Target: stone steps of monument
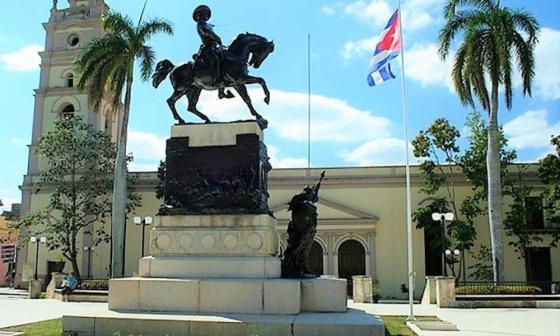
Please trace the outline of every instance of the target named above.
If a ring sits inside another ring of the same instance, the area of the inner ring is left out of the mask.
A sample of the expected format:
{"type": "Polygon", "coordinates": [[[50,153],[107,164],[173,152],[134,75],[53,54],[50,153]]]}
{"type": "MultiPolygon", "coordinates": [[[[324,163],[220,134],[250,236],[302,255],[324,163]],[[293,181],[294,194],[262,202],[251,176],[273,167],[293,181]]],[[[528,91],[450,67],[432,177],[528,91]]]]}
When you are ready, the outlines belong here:
{"type": "Polygon", "coordinates": [[[117,312],[108,310],[86,315],[82,314],[64,315],[63,320],[63,332],[81,336],[99,336],[113,335],[117,330],[123,335],[159,336],[163,335],[184,336],[245,336],[249,335],[270,336],[314,336],[318,335],[327,336],[384,336],[384,323],[375,316],[360,310],[350,309],[344,313],[304,313],[297,315],[266,315],[244,314],[222,314],[196,315],[180,313],[143,313],[117,312]]]}
{"type": "Polygon", "coordinates": [[[237,279],[233,278],[219,279],[207,279],[145,278],[137,277],[135,278],[111,279],[109,286],[109,309],[123,311],[159,311],[164,312],[177,311],[197,313],[231,313],[254,314],[298,314],[302,312],[343,312],[347,311],[346,280],[329,278],[305,279],[237,279]]]}
{"type": "Polygon", "coordinates": [[[139,263],[139,277],[164,278],[236,278],[259,279],[272,279],[281,277],[281,261],[279,257],[265,256],[222,256],[218,257],[214,256],[152,256],[142,258],[139,263]]]}

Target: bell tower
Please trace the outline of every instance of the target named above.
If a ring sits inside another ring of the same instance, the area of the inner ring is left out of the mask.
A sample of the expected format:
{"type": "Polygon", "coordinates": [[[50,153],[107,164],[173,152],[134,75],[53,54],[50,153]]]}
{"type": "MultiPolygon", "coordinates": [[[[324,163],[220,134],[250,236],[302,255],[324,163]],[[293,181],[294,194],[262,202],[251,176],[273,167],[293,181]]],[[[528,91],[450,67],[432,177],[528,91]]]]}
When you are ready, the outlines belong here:
{"type": "MultiPolygon", "coordinates": [[[[52,127],[55,120],[66,117],[79,116],[93,125],[96,129],[105,131],[116,141],[118,122],[122,109],[117,113],[113,112],[109,96],[104,100],[98,109],[93,109],[89,102],[89,94],[87,90],[80,91],[76,87],[79,80],[73,66],[74,61],[78,54],[81,47],[90,40],[103,35],[102,16],[109,9],[104,0],[68,0],[67,8],[62,8],[58,0],[52,0],[52,5],[48,22],[42,24],[46,33],[44,51],[39,53],[41,58],[39,87],[34,90],[35,101],[33,115],[32,137],[28,157],[28,170],[21,187],[22,193],[22,207],[21,211],[23,215],[39,206],[41,195],[36,195],[31,192],[32,183],[36,181],[43,164],[34,154],[34,150],[38,144],[40,137],[48,132],[52,127]]],[[[23,266],[19,261],[26,262],[28,249],[23,248],[18,259],[17,280],[22,281],[23,266]]]]}
{"type": "Polygon", "coordinates": [[[75,87],[78,81],[73,66],[73,62],[78,54],[80,47],[90,40],[103,34],[101,19],[104,12],[109,9],[104,0],[68,0],[68,8],[59,8],[59,0],[53,0],[49,21],[43,24],[46,34],[44,51],[40,53],[41,59],[39,88],[35,90],[35,104],[33,120],[33,127],[28,166],[28,176],[36,175],[40,169],[41,164],[33,154],[33,148],[38,142],[40,136],[48,132],[57,118],[66,117],[74,115],[79,116],[94,125],[96,129],[106,131],[113,136],[117,136],[116,118],[110,108],[108,99],[100,105],[99,110],[94,111],[89,103],[87,90],[80,91],[75,87]]]}

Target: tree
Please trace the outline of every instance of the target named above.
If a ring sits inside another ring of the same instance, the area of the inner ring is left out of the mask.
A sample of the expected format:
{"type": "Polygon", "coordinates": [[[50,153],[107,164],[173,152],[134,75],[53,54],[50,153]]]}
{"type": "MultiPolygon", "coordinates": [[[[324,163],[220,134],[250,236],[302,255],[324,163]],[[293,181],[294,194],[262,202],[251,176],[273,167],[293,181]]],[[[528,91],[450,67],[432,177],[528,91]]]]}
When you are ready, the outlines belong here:
{"type": "MultiPolygon", "coordinates": [[[[449,256],[443,255],[444,267],[450,266],[452,273],[458,279],[462,274],[465,279],[465,252],[471,249],[476,238],[476,231],[474,227],[474,218],[481,213],[477,197],[468,197],[459,203],[455,195],[455,179],[464,172],[460,150],[457,142],[460,136],[459,131],[444,118],[437,118],[426,131],[421,130],[412,142],[415,157],[423,160],[419,168],[424,178],[422,187],[420,191],[428,196],[427,203],[414,212],[413,217],[417,224],[417,228],[425,228],[427,235],[437,238],[430,246],[436,253],[443,253],[444,248],[448,247],[453,250],[457,248],[460,252],[459,260],[456,260],[453,254],[449,256]],[[433,222],[431,214],[435,212],[441,213],[454,212],[455,218],[447,227],[447,231],[442,234],[441,223],[433,222]],[[454,265],[459,262],[458,272],[456,272],[454,265]],[[442,191],[445,196],[441,196],[442,191]]],[[[476,185],[473,189],[476,196],[478,188],[476,185]]]]}
{"type": "MultiPolygon", "coordinates": [[[[428,233],[440,238],[440,224],[433,221],[430,215],[434,212],[453,212],[456,219],[447,226],[446,240],[438,239],[432,248],[437,252],[443,251],[442,242],[452,249],[458,249],[461,253],[458,261],[452,255],[445,257],[446,265],[451,266],[452,274],[458,277],[462,274],[465,278],[465,253],[469,252],[474,245],[477,233],[474,224],[475,219],[483,214],[486,210],[484,206],[488,197],[488,192],[486,180],[487,172],[487,167],[484,162],[487,154],[487,126],[478,112],[473,111],[468,117],[465,123],[469,130],[467,150],[461,151],[457,143],[460,137],[459,130],[443,118],[439,118],[434,121],[427,130],[421,130],[412,142],[415,157],[423,160],[419,167],[423,180],[423,184],[420,191],[428,196],[427,202],[413,214],[418,228],[426,228],[428,233]],[[462,200],[457,200],[455,194],[455,181],[459,176],[464,176],[465,180],[471,184],[471,194],[462,200]],[[459,263],[459,271],[455,272],[454,263],[459,263]]],[[[508,168],[517,157],[515,150],[507,150],[507,141],[500,130],[500,140],[501,174],[508,187],[503,193],[510,195],[511,186],[516,181],[511,178],[508,168]]]]}
{"type": "Polygon", "coordinates": [[[488,149],[487,154],[488,208],[493,260],[494,281],[504,281],[502,269],[504,264],[502,234],[503,229],[502,212],[502,202],[499,145],[500,147],[498,120],[499,96],[499,87],[503,88],[506,107],[511,110],[513,93],[512,73],[513,69],[512,63],[515,57],[522,79],[523,94],[530,96],[535,66],[534,53],[539,27],[535,18],[528,11],[500,6],[500,0],[448,0],[444,10],[446,22],[438,35],[439,53],[444,60],[449,56],[452,42],[459,33],[463,33],[463,39],[456,53],[452,73],[453,84],[461,102],[465,105],[475,106],[475,97],[488,114],[488,149]]]}
{"type": "MultiPolygon", "coordinates": [[[[81,248],[78,243],[80,233],[91,236],[94,247],[111,239],[104,229],[104,224],[111,211],[111,191],[116,153],[115,146],[108,135],[103,132],[95,130],[91,124],[85,122],[78,116],[54,121],[54,128],[41,138],[35,152],[38,158],[44,160],[45,168],[40,171],[40,181],[34,185],[34,192],[38,192],[43,188],[52,189],[48,205],[44,208],[29,213],[21,219],[18,225],[27,227],[30,235],[39,235],[47,237],[47,246],[50,251],[57,250],[72,264],[73,271],[79,277],[80,273],[77,259],[81,248]]],[[[128,207],[131,210],[140,204],[139,195],[131,192],[128,207]]]]}
{"type": "Polygon", "coordinates": [[[124,109],[118,139],[117,153],[114,176],[112,207],[112,265],[111,269],[112,277],[122,277],[124,273],[124,251],[125,217],[127,182],[127,154],[126,150],[128,125],[135,65],[135,61],[139,60],[141,78],[145,81],[149,79],[152,73],[155,60],[155,53],[151,47],[146,44],[147,40],[157,33],[173,34],[173,29],[169,22],[159,19],[153,19],[146,22],[142,20],[146,5],[145,3],[138,24],[135,26],[129,17],[115,12],[108,12],[103,19],[104,36],[91,40],[81,49],[75,65],[81,77],[78,83],[78,88],[82,89],[89,88],[90,98],[95,108],[98,108],[107,91],[112,98],[113,107],[117,111],[120,107],[122,94],[124,89],[124,109]]]}
{"type": "Polygon", "coordinates": [[[549,154],[539,162],[540,166],[538,172],[539,177],[545,186],[545,188],[542,194],[545,217],[545,220],[550,224],[549,226],[553,228],[553,239],[550,245],[556,247],[560,241],[560,135],[557,136],[551,138],[551,143],[555,148],[556,153],[552,154],[549,154]]]}
{"type": "Polygon", "coordinates": [[[478,251],[472,255],[473,260],[475,261],[473,265],[469,266],[469,270],[472,271],[471,275],[475,280],[482,281],[489,281],[493,279],[492,256],[491,249],[485,245],[481,245],[478,251]]]}

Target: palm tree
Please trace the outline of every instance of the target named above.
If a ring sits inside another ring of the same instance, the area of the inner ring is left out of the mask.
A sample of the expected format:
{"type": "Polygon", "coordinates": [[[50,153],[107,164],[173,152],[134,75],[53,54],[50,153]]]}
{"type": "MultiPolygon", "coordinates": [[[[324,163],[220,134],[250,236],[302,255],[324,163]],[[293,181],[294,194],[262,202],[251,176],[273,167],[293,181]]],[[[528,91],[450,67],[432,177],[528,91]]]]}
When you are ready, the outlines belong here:
{"type": "Polygon", "coordinates": [[[494,281],[503,281],[504,277],[502,272],[504,265],[502,239],[503,224],[502,219],[501,164],[500,155],[500,141],[498,121],[499,89],[503,88],[505,103],[508,109],[512,107],[513,86],[512,77],[513,67],[512,63],[516,61],[522,80],[523,94],[530,96],[535,67],[534,48],[538,40],[539,26],[535,18],[528,12],[522,9],[514,9],[500,6],[500,0],[448,0],[444,12],[447,21],[438,36],[439,53],[444,60],[449,56],[452,42],[459,33],[463,33],[463,39],[456,53],[452,73],[452,81],[461,102],[474,107],[476,99],[488,113],[488,140],[487,163],[489,224],[491,237],[494,281]]]}
{"type": "Polygon", "coordinates": [[[145,3],[137,26],[135,26],[129,17],[113,11],[106,13],[102,22],[105,35],[90,41],[82,48],[75,63],[75,67],[81,76],[77,87],[81,89],[88,88],[92,106],[97,109],[108,92],[112,100],[112,104],[115,110],[120,109],[123,90],[125,88],[124,101],[124,111],[122,116],[118,139],[113,190],[112,213],[112,258],[111,273],[112,277],[122,277],[124,272],[124,238],[126,215],[127,183],[127,132],[131,99],[131,94],[136,59],[140,64],[140,72],[142,80],[147,81],[152,73],[155,60],[155,53],[151,47],[145,44],[148,39],[155,34],[161,32],[172,35],[174,30],[169,22],[159,19],[155,19],[144,22],[142,18],[146,7],[145,3]]]}

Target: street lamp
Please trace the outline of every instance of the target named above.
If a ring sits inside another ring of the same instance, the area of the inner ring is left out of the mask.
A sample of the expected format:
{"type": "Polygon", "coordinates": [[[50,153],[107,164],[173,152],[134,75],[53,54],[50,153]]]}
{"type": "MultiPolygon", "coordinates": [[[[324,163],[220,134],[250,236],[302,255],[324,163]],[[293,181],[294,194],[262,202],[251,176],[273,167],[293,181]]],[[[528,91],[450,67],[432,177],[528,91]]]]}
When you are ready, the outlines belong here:
{"type": "Polygon", "coordinates": [[[36,250],[35,263],[34,276],[34,280],[38,280],[38,273],[39,247],[40,243],[41,243],[45,244],[47,242],[47,238],[45,237],[30,237],[30,242],[34,244],[36,244],[36,250]]]}
{"type": "Polygon", "coordinates": [[[94,246],[89,246],[91,247],[84,246],[84,251],[88,253],[88,259],[87,274],[87,278],[90,278],[91,270],[91,257],[92,251],[96,250],[94,246]]]}
{"type": "Polygon", "coordinates": [[[141,242],[141,258],[144,257],[144,251],[145,231],[145,226],[149,225],[153,223],[153,218],[149,216],[143,217],[137,216],[133,218],[135,225],[141,225],[142,227],[141,242]]]}
{"type": "Polygon", "coordinates": [[[446,253],[445,244],[445,223],[446,221],[450,222],[454,220],[454,213],[450,212],[446,213],[439,213],[435,212],[437,213],[432,213],[432,220],[435,221],[440,221],[442,226],[442,265],[444,276],[447,276],[447,269],[445,263],[445,257],[446,253]]]}

